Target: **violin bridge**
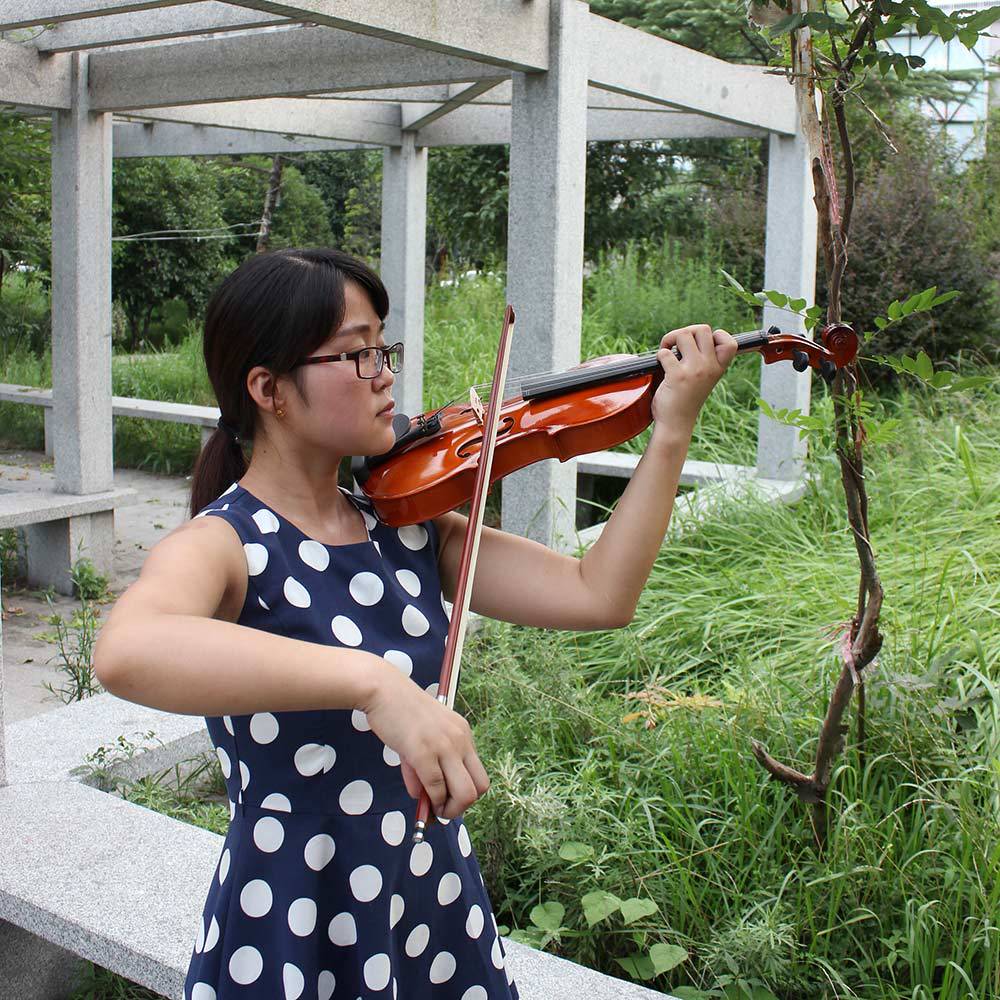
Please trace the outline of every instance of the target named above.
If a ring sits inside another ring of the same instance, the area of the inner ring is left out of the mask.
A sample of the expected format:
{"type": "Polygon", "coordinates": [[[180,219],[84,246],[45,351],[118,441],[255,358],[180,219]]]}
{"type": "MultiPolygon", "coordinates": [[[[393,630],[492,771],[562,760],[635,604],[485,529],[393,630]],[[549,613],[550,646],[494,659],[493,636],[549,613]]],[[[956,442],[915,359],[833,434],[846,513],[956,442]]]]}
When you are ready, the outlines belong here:
{"type": "Polygon", "coordinates": [[[483,404],[479,396],[474,387],[470,387],[469,394],[469,400],[470,406],[477,420],[481,427],[485,425],[485,412],[483,404]]]}

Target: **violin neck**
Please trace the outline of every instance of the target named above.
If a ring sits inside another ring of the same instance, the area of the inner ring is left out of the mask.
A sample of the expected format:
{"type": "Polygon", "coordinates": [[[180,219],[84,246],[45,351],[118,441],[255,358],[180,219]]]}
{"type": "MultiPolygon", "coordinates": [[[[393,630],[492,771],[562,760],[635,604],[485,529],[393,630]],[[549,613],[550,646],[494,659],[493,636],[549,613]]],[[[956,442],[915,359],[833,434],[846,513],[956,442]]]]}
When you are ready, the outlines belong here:
{"type": "MultiPolygon", "coordinates": [[[[635,375],[662,374],[662,367],[655,350],[620,361],[613,361],[606,364],[574,369],[557,374],[524,377],[521,381],[521,394],[525,399],[540,398],[635,375]]],[[[739,352],[758,350],[769,342],[769,334],[763,330],[756,330],[734,335],[739,352]]],[[[672,351],[680,358],[680,354],[675,346],[672,351]]]]}

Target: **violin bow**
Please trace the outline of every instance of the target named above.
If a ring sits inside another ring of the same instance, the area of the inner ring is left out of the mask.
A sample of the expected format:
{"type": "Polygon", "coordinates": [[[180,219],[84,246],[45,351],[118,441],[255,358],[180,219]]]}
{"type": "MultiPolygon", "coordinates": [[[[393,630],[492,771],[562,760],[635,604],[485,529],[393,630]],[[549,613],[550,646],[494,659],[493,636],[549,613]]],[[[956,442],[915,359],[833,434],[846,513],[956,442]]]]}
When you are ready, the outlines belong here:
{"type": "MultiPolygon", "coordinates": [[[[505,309],[500,340],[488,405],[483,420],[483,434],[466,532],[462,550],[455,596],[438,686],[437,700],[449,708],[453,708],[458,682],[473,580],[476,566],[494,451],[507,374],[515,315],[509,303],[505,309]]],[[[412,842],[418,844],[424,840],[426,829],[432,820],[430,799],[426,789],[422,789],[417,808],[412,842]]]]}

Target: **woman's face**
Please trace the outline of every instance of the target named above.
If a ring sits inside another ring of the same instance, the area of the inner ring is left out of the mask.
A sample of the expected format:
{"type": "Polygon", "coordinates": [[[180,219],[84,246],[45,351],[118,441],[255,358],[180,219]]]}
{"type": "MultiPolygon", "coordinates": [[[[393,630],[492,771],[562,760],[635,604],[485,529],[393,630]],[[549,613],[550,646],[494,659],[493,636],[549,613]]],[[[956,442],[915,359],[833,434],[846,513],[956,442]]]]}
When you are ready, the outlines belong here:
{"type": "MultiPolygon", "coordinates": [[[[391,407],[394,376],[386,363],[376,378],[366,379],[358,377],[355,359],[306,365],[297,370],[303,391],[302,396],[291,387],[287,393],[286,418],[302,443],[339,455],[369,455],[385,453],[396,441],[391,422],[394,411],[391,407]]],[[[348,280],[345,284],[345,311],[341,325],[327,340],[309,354],[315,356],[357,351],[365,347],[386,346],[382,323],[365,291],[355,282],[348,280]]]]}

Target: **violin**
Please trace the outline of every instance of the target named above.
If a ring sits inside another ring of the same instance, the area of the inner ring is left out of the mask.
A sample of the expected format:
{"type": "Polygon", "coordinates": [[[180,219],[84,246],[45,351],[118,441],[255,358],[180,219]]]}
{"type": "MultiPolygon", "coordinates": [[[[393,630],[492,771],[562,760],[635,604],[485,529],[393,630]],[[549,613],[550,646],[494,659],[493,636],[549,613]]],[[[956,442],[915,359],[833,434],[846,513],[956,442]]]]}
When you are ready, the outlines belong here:
{"type": "MultiPolygon", "coordinates": [[[[652,399],[665,374],[655,351],[633,357],[520,379],[520,393],[502,402],[489,484],[536,462],[554,457],[563,462],[579,455],[604,450],[632,439],[652,422],[652,399]]],[[[470,500],[484,437],[484,411],[473,389],[468,403],[451,403],[412,419],[398,413],[392,423],[397,436],[393,447],[383,455],[353,458],[352,473],[383,523],[396,527],[418,523],[459,507],[470,500]]],[[[814,368],[828,383],[857,356],[858,337],[854,329],[846,324],[832,324],[822,328],[816,341],[772,328],[735,335],[739,352],[758,351],[766,364],[789,360],[798,373],[814,368]]]]}

